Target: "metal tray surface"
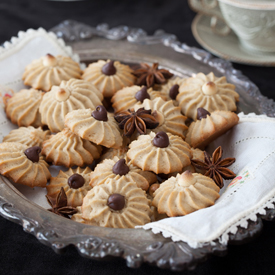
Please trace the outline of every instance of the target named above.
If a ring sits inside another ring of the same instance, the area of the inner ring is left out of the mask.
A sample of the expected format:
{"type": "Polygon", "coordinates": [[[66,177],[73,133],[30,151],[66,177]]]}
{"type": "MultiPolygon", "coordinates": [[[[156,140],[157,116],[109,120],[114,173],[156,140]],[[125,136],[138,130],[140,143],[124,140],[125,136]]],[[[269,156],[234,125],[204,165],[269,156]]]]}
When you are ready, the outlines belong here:
{"type": "MultiPolygon", "coordinates": [[[[137,268],[144,262],[163,268],[180,271],[186,269],[194,269],[198,263],[204,261],[212,254],[222,256],[226,254],[227,246],[220,244],[217,239],[212,245],[206,245],[201,248],[194,249],[184,242],[174,242],[169,238],[165,238],[160,234],[154,234],[150,231],[146,231],[142,229],[123,229],[103,228],[77,223],[63,218],[48,211],[25,198],[5,177],[0,176],[0,214],[5,218],[21,225],[25,231],[34,235],[42,243],[53,248],[55,252],[62,253],[68,245],[74,245],[81,255],[89,258],[106,260],[115,257],[124,258],[128,267],[137,268]]],[[[234,83],[241,98],[237,110],[246,113],[266,114],[275,117],[275,105],[274,101],[263,96],[255,85],[239,71],[235,70],[230,62],[214,57],[206,51],[190,47],[178,41],[176,36],[157,30],[154,35],[148,36],[144,30],[121,26],[110,30],[106,24],[101,24],[95,28],[73,21],[65,21],[51,30],[73,47],[74,52],[78,53],[82,62],[87,63],[94,60],[103,59],[114,59],[131,64],[143,62],[151,63],[156,62],[179,76],[188,76],[200,72],[208,73],[212,71],[218,76],[226,75],[228,82],[234,83]]],[[[230,235],[229,243],[238,244],[249,241],[260,233],[262,226],[262,219],[269,220],[275,220],[275,209],[267,209],[266,215],[259,215],[256,222],[249,221],[247,229],[239,228],[235,235],[230,235]]]]}

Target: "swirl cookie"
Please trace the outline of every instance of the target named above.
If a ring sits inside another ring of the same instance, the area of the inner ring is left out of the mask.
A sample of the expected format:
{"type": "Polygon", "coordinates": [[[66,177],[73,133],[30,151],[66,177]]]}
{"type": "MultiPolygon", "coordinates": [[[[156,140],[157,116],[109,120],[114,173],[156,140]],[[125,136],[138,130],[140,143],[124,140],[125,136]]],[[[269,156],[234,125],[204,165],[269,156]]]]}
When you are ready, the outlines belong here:
{"type": "Polygon", "coordinates": [[[84,71],[82,77],[83,79],[92,83],[101,91],[104,97],[110,97],[114,95],[118,91],[125,87],[134,85],[135,78],[132,74],[132,69],[128,65],[124,65],[117,61],[109,61],[100,60],[90,64],[84,71]]]}
{"type": "Polygon", "coordinates": [[[35,128],[31,126],[27,127],[21,127],[17,129],[12,130],[8,135],[3,138],[3,142],[16,142],[27,145],[28,147],[37,146],[42,147],[42,145],[43,141],[44,141],[50,137],[50,132],[49,130],[43,131],[41,127],[37,128],[35,128]]]}
{"type": "Polygon", "coordinates": [[[67,167],[78,166],[83,167],[81,166],[92,164],[92,162],[100,157],[101,150],[102,150],[100,146],[93,144],[89,141],[83,139],[72,132],[67,128],[65,128],[60,132],[55,135],[51,135],[49,139],[43,142],[43,146],[42,153],[46,156],[46,160],[53,163],[55,165],[62,165],[67,167]]]}
{"type": "Polygon", "coordinates": [[[147,172],[153,175],[146,177],[139,168],[131,164],[126,162],[124,158],[120,159],[115,156],[113,160],[109,159],[104,160],[104,161],[96,166],[95,170],[91,173],[90,178],[90,185],[93,187],[97,185],[103,184],[106,180],[106,179],[111,178],[117,180],[123,177],[128,181],[136,183],[138,187],[146,191],[149,187],[149,185],[157,181],[156,177],[153,173],[147,172]]]}
{"type": "Polygon", "coordinates": [[[170,177],[167,181],[163,182],[157,190],[153,193],[154,198],[152,204],[157,208],[159,213],[166,213],[170,217],[180,216],[189,214],[197,210],[208,207],[214,205],[215,201],[219,198],[219,193],[220,189],[211,178],[196,173],[192,174],[190,171],[186,171],[182,174],[179,174],[175,177],[170,177]]]}
{"type": "Polygon", "coordinates": [[[47,182],[51,175],[48,169],[48,164],[43,160],[43,156],[40,154],[41,148],[37,146],[31,147],[20,143],[10,142],[5,142],[0,144],[0,173],[5,176],[13,180],[14,182],[32,187],[37,186],[41,187],[45,187],[47,182]]]}
{"type": "Polygon", "coordinates": [[[110,148],[118,148],[122,146],[123,139],[122,138],[117,124],[113,116],[109,113],[107,113],[106,109],[101,105],[94,110],[90,109],[78,110],[73,111],[67,114],[65,118],[65,125],[73,132],[84,139],[89,140],[96,144],[104,146],[110,148]]]}
{"type": "Polygon", "coordinates": [[[83,200],[82,209],[82,218],[85,223],[93,224],[99,226],[115,228],[133,228],[139,225],[143,225],[151,221],[150,218],[151,214],[150,203],[146,196],[146,194],[142,189],[138,188],[136,184],[132,182],[128,182],[122,178],[118,180],[109,179],[103,184],[96,186],[89,191],[83,200]]]}
{"type": "Polygon", "coordinates": [[[47,55],[39,59],[35,60],[30,64],[26,67],[22,79],[24,80],[24,84],[32,87],[36,89],[40,89],[45,91],[49,91],[54,85],[59,85],[62,80],[68,80],[72,78],[81,78],[82,72],[78,63],[74,61],[69,57],[59,55],[55,57],[51,54],[47,54],[47,55]]]}
{"type": "Polygon", "coordinates": [[[62,81],[60,86],[53,86],[50,92],[46,93],[42,101],[39,109],[42,117],[42,122],[47,125],[52,132],[58,132],[64,129],[64,119],[66,114],[74,110],[91,108],[95,108],[103,102],[100,101],[104,98],[99,91],[92,84],[82,80],[75,79],[71,79],[68,81],[62,81]]]}
{"type": "Polygon", "coordinates": [[[64,173],[61,169],[56,177],[51,177],[50,182],[46,187],[47,191],[47,195],[51,197],[56,197],[59,193],[61,188],[63,187],[67,198],[67,205],[75,207],[82,205],[84,198],[88,192],[92,188],[89,184],[89,177],[91,169],[87,167],[84,169],[79,168],[75,169],[70,169],[64,173]]]}
{"type": "Polygon", "coordinates": [[[192,155],[189,145],[178,136],[172,135],[170,133],[160,132],[156,134],[152,132],[148,135],[143,135],[139,136],[137,140],[132,142],[129,146],[130,149],[127,153],[128,158],[130,158],[132,163],[137,166],[143,170],[155,172],[157,174],[161,173],[168,174],[174,172],[179,172],[186,166],[190,165],[190,159],[192,155]]]}
{"type": "Polygon", "coordinates": [[[128,161],[127,156],[128,147],[126,146],[121,146],[123,147],[115,148],[106,148],[103,152],[103,153],[100,158],[99,161],[100,162],[104,161],[106,159],[114,159],[116,157],[120,158],[118,159],[125,158],[127,162],[128,161]]]}
{"type": "Polygon", "coordinates": [[[138,104],[138,105],[142,104],[145,99],[150,99],[152,100],[156,98],[161,97],[165,102],[167,98],[166,94],[156,91],[152,90],[152,88],[147,89],[146,85],[141,87],[135,85],[133,86],[124,88],[115,93],[111,100],[112,104],[112,108],[113,107],[115,112],[119,112],[134,108],[134,106],[138,104]]]}
{"type": "MultiPolygon", "coordinates": [[[[175,107],[172,101],[163,101],[160,97],[153,100],[145,99],[141,106],[145,108],[145,110],[151,110],[152,114],[160,124],[155,128],[151,130],[156,133],[162,131],[185,138],[185,135],[188,128],[185,124],[187,118],[182,115],[179,107],[175,107]]],[[[139,107],[134,107],[137,108],[139,107]]]]}
{"type": "Polygon", "coordinates": [[[207,75],[200,73],[195,76],[187,79],[184,83],[180,85],[179,93],[176,98],[183,112],[186,116],[196,120],[197,108],[201,107],[209,111],[210,113],[217,110],[232,111],[237,111],[236,102],[239,101],[239,94],[235,91],[235,87],[233,84],[227,83],[225,76],[221,77],[216,77],[212,72],[207,75]]]}
{"type": "Polygon", "coordinates": [[[169,81],[165,84],[160,86],[160,92],[166,94],[169,100],[173,100],[173,104],[176,106],[178,106],[178,102],[177,102],[176,98],[179,93],[179,89],[180,85],[181,85],[185,82],[186,78],[183,78],[177,77],[175,78],[167,80],[169,81]]]}
{"type": "Polygon", "coordinates": [[[39,107],[41,103],[44,93],[38,90],[34,89],[24,89],[16,93],[11,98],[6,101],[5,111],[7,116],[11,121],[13,123],[18,125],[19,127],[24,126],[26,127],[31,126],[37,127],[42,126],[41,117],[39,111],[39,107]]]}
{"type": "Polygon", "coordinates": [[[202,108],[199,108],[198,111],[197,121],[191,123],[186,136],[186,142],[190,144],[194,148],[204,149],[209,143],[217,138],[223,134],[238,123],[239,119],[238,115],[232,112],[228,111],[215,111],[210,114],[209,112],[202,108]]]}
{"type": "Polygon", "coordinates": [[[72,220],[79,223],[87,224],[95,226],[97,226],[96,222],[91,221],[91,222],[88,221],[83,219],[82,216],[82,208],[83,207],[79,206],[77,208],[76,206],[77,213],[72,216],[71,215],[71,220],[72,220]]]}

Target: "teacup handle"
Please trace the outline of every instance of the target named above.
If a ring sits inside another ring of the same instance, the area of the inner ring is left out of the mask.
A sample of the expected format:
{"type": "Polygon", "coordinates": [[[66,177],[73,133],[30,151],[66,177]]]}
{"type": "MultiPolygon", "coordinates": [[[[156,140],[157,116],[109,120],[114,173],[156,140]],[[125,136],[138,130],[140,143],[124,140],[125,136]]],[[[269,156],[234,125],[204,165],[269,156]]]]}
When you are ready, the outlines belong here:
{"type": "Polygon", "coordinates": [[[213,32],[219,35],[225,36],[229,34],[231,30],[229,26],[227,24],[220,10],[218,0],[188,0],[190,8],[191,8],[196,12],[198,12],[206,15],[211,16],[210,26],[213,32]]]}

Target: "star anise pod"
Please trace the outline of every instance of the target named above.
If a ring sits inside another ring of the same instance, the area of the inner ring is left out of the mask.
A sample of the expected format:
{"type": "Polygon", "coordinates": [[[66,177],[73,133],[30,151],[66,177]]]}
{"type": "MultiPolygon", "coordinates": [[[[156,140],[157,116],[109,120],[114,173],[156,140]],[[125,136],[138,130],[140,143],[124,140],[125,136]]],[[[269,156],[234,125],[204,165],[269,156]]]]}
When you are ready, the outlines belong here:
{"type": "Polygon", "coordinates": [[[204,153],[205,157],[205,162],[200,161],[195,159],[191,161],[193,165],[197,168],[206,170],[205,174],[204,175],[209,177],[213,179],[217,185],[221,188],[224,186],[223,181],[223,179],[232,179],[236,177],[235,173],[231,171],[231,170],[227,168],[229,166],[235,162],[235,158],[228,158],[222,159],[222,157],[223,151],[221,146],[220,146],[213,152],[212,157],[205,151],[204,153]]]}
{"type": "Polygon", "coordinates": [[[48,211],[52,212],[58,215],[62,216],[66,218],[70,218],[69,216],[77,213],[77,209],[75,207],[69,206],[67,204],[67,197],[63,187],[61,187],[60,191],[56,198],[51,197],[47,195],[46,196],[48,203],[51,205],[52,209],[48,209],[48,211]]]}
{"type": "Polygon", "coordinates": [[[149,87],[153,87],[154,84],[161,84],[166,83],[167,79],[171,78],[174,75],[167,70],[163,69],[158,69],[159,64],[157,63],[153,63],[152,67],[145,63],[141,63],[140,65],[141,67],[133,72],[133,76],[134,75],[138,78],[136,84],[140,86],[145,85],[149,88],[149,87]]]}
{"type": "Polygon", "coordinates": [[[136,111],[133,110],[135,109],[128,109],[128,111],[123,111],[116,114],[115,114],[114,118],[119,124],[120,129],[124,129],[124,134],[126,137],[130,137],[134,132],[136,128],[139,134],[146,134],[146,129],[152,129],[156,128],[159,124],[155,117],[151,114],[151,110],[145,110],[144,108],[140,108],[136,111]]]}

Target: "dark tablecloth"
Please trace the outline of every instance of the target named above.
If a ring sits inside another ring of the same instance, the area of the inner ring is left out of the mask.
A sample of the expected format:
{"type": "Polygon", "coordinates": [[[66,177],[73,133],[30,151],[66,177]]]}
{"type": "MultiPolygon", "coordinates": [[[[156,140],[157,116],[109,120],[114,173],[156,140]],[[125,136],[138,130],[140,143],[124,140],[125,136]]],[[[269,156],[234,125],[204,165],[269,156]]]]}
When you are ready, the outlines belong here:
{"type": "MultiPolygon", "coordinates": [[[[0,0],[0,44],[17,35],[18,31],[41,27],[49,29],[66,19],[73,19],[94,26],[103,22],[107,23],[112,27],[120,25],[125,25],[142,28],[151,34],[157,29],[163,29],[169,33],[174,33],[181,41],[186,43],[190,46],[201,48],[194,38],[191,32],[191,23],[195,15],[188,6],[187,1],[183,0],[163,1],[159,0],[141,1],[108,1],[104,0],[98,1],[78,1],[74,2],[42,1],[6,1],[0,0]]],[[[50,248],[38,242],[35,237],[23,231],[21,226],[6,220],[0,216],[0,274],[128,274],[151,274],[156,271],[160,274],[166,274],[171,272],[144,264],[138,269],[129,269],[123,260],[116,259],[110,262],[103,262],[82,258],[73,247],[69,247],[64,254],[58,255],[50,248]]],[[[275,274],[275,222],[264,222],[264,227],[261,235],[251,242],[237,246],[229,245],[228,254],[224,257],[211,256],[206,262],[201,264],[193,271],[185,271],[184,274],[275,274]]],[[[234,64],[235,69],[240,70],[254,82],[265,96],[275,99],[275,68],[234,64]]]]}

